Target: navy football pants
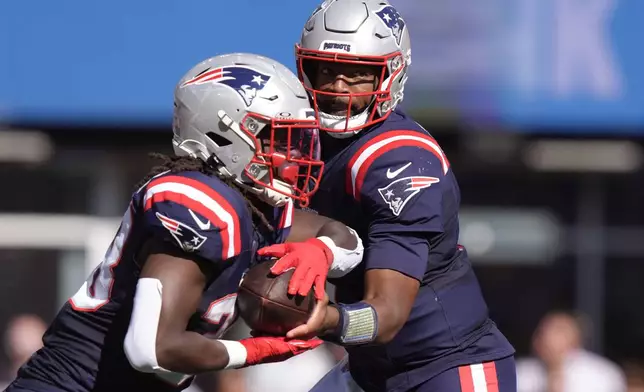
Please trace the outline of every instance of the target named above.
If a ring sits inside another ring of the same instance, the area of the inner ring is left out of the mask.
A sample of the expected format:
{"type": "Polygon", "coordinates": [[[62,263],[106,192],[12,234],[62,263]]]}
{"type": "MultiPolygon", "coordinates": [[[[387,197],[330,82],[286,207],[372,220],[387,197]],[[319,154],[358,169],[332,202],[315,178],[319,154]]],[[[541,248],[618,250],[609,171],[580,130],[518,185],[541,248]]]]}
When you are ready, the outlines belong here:
{"type": "MultiPolygon", "coordinates": [[[[517,392],[516,371],[514,357],[508,357],[497,361],[462,366],[450,369],[438,375],[408,392],[517,392]]],[[[354,392],[360,390],[350,376],[346,357],[328,373],[312,388],[310,392],[354,392]]]]}
{"type": "Polygon", "coordinates": [[[360,392],[361,390],[350,376],[348,365],[348,356],[345,356],[342,360],[331,369],[309,392],[360,392]]]}
{"type": "Polygon", "coordinates": [[[19,378],[11,383],[5,390],[4,392],[64,392],[66,391],[55,386],[48,384],[35,380],[27,380],[19,378]]]}
{"type": "Polygon", "coordinates": [[[517,392],[517,386],[515,362],[513,356],[496,361],[462,366],[450,369],[438,375],[422,384],[413,391],[416,392],[517,392]]]}

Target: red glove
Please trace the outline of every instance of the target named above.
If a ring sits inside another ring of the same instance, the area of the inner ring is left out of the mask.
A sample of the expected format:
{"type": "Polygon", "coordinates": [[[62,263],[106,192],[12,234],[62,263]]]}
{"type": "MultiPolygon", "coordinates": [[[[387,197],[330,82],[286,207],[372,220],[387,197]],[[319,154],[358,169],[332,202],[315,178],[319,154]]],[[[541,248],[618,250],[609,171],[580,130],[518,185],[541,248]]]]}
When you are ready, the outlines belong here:
{"type": "Polygon", "coordinates": [[[325,284],[329,269],[333,261],[333,253],[325,243],[315,237],[304,242],[277,244],[259,249],[257,253],[261,256],[268,256],[280,258],[271,269],[271,273],[279,275],[290,269],[296,268],[289,282],[288,293],[292,295],[298,294],[305,297],[315,284],[315,298],[319,300],[323,300],[325,293],[325,284]]]}
{"type": "Polygon", "coordinates": [[[317,338],[308,340],[288,340],[284,337],[253,337],[238,341],[246,348],[246,357],[245,366],[249,366],[266,363],[280,362],[313,349],[321,345],[323,341],[317,338]]]}

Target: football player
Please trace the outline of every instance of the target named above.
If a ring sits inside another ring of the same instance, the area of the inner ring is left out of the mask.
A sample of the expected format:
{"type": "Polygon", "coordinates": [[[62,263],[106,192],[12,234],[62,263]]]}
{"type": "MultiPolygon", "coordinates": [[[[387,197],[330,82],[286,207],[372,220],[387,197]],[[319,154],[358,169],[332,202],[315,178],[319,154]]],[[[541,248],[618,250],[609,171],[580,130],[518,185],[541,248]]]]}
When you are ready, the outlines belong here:
{"type": "MultiPolygon", "coordinates": [[[[316,187],[324,166],[319,157],[318,123],[312,113],[306,92],[294,74],[274,60],[251,54],[230,54],[211,58],[196,65],[181,79],[175,90],[173,126],[175,157],[161,157],[164,164],[153,169],[133,195],[120,227],[103,260],[73,297],[62,308],[45,335],[43,347],[22,367],[7,391],[71,391],[177,391],[189,386],[193,374],[284,360],[317,347],[321,340],[289,340],[282,337],[254,337],[235,342],[218,339],[234,321],[236,293],[244,272],[253,264],[257,249],[286,241],[296,241],[297,249],[289,251],[295,258],[301,251],[316,265],[321,262],[328,268],[336,260],[346,270],[360,261],[362,242],[343,224],[292,208],[296,202],[305,206],[316,187]]],[[[311,286],[316,277],[302,261],[299,274],[303,277],[301,284],[311,286]]]]}
{"type": "MultiPolygon", "coordinates": [[[[327,0],[316,9],[305,24],[296,52],[298,74],[309,94],[321,124],[325,172],[310,208],[353,227],[365,242],[365,258],[361,265],[343,278],[335,280],[337,305],[321,306],[308,323],[289,332],[287,337],[296,338],[317,335],[344,345],[348,352],[350,374],[365,391],[511,392],[516,390],[514,349],[491,319],[465,248],[458,244],[460,191],[449,161],[435,139],[400,109],[411,56],[409,32],[402,16],[385,0],[327,0]]],[[[331,375],[314,390],[340,390],[340,386],[331,386],[331,375]]]]}

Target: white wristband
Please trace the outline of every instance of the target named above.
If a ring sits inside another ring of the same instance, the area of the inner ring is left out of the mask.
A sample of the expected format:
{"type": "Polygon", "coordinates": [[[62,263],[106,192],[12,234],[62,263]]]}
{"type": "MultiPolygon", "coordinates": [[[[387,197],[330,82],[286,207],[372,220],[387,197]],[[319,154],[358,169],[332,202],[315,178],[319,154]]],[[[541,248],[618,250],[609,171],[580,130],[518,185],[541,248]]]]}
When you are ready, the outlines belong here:
{"type": "Polygon", "coordinates": [[[244,345],[238,341],[219,340],[217,341],[224,345],[227,351],[229,359],[228,363],[225,369],[236,369],[242,367],[246,365],[247,355],[247,351],[244,345]]]}
{"type": "Polygon", "coordinates": [[[361,263],[364,251],[362,240],[353,229],[349,228],[349,231],[355,236],[357,243],[356,248],[352,250],[348,250],[337,246],[330,237],[323,236],[316,238],[321,241],[330,249],[333,255],[333,262],[329,270],[328,277],[331,278],[339,278],[349,273],[357,266],[361,263]]]}

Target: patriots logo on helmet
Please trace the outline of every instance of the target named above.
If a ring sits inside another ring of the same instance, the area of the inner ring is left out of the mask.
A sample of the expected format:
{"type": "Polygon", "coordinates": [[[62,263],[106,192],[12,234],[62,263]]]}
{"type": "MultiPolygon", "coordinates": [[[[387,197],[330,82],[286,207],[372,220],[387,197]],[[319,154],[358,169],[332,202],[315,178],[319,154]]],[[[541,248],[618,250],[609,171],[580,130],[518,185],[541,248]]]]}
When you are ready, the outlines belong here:
{"type": "Polygon", "coordinates": [[[262,90],[271,77],[256,70],[249,67],[241,66],[226,66],[213,69],[209,68],[183,83],[181,87],[192,85],[198,85],[206,83],[216,83],[228,86],[236,91],[242,98],[247,106],[251,105],[258,92],[262,90]]]}
{"type": "Polygon", "coordinates": [[[414,176],[399,179],[392,182],[384,188],[379,188],[378,191],[393,213],[394,215],[398,216],[409,200],[421,190],[441,181],[437,177],[414,176]]]}
{"type": "Polygon", "coordinates": [[[197,250],[204,244],[207,239],[208,238],[200,234],[195,230],[189,226],[179,221],[175,220],[156,212],[157,217],[165,228],[169,231],[182,249],[187,252],[192,252],[197,250]]]}
{"type": "Polygon", "coordinates": [[[390,30],[394,36],[398,45],[400,45],[401,40],[405,26],[405,22],[404,21],[396,9],[392,5],[388,5],[375,12],[381,20],[390,30]]]}

